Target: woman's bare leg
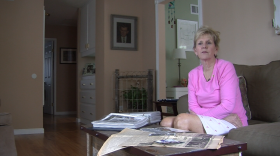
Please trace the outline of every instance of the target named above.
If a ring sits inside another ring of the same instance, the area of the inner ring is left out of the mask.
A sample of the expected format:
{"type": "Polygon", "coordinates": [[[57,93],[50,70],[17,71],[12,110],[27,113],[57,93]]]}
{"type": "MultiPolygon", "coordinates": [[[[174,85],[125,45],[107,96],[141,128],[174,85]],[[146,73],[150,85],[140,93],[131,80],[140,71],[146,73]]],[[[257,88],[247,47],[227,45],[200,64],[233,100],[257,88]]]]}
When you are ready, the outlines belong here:
{"type": "Polygon", "coordinates": [[[177,116],[172,116],[170,117],[165,117],[160,123],[161,126],[165,127],[169,127],[174,128],[174,125],[173,124],[176,117],[177,116]]]}
{"type": "Polygon", "coordinates": [[[187,130],[197,133],[205,133],[205,131],[199,117],[197,115],[185,113],[181,113],[173,120],[173,124],[174,128],[180,129],[187,130]]]}

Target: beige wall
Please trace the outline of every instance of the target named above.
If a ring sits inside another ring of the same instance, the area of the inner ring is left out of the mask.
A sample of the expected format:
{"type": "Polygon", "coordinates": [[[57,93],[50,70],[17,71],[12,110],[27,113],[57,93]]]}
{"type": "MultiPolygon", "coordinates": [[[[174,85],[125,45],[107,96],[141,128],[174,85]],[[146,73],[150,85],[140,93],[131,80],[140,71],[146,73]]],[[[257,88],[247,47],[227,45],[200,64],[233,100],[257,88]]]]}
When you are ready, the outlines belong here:
{"type": "Polygon", "coordinates": [[[21,0],[19,1],[0,1],[0,58],[0,97],[2,105],[0,107],[0,112],[8,112],[12,113],[13,119],[13,127],[16,129],[43,128],[43,52],[43,0],[21,0]],[[37,74],[37,78],[32,80],[31,76],[33,73],[37,74]]]}
{"type": "Polygon", "coordinates": [[[117,1],[105,0],[102,1],[97,1],[97,17],[96,22],[97,29],[96,54],[96,86],[97,94],[96,99],[97,107],[97,119],[103,117],[109,113],[114,112],[115,109],[113,96],[113,73],[115,69],[119,69],[122,71],[138,71],[150,69],[155,69],[155,33],[155,27],[154,23],[155,19],[154,12],[154,0],[119,0],[117,1]],[[113,50],[110,49],[110,15],[112,14],[134,16],[138,17],[138,51],[113,50]]]}
{"type": "Polygon", "coordinates": [[[219,58],[225,59],[237,64],[255,65],[256,64],[266,64],[271,61],[280,59],[280,55],[279,44],[280,36],[274,35],[274,30],[272,26],[272,20],[274,17],[274,11],[273,0],[206,0],[202,0],[203,10],[203,24],[210,26],[217,30],[221,32],[221,37],[220,50],[218,54],[219,58]]]}
{"type": "Polygon", "coordinates": [[[56,112],[76,112],[77,110],[77,100],[76,96],[77,92],[76,82],[76,64],[60,64],[60,48],[77,48],[77,27],[67,26],[62,26],[46,25],[45,30],[45,38],[57,38],[56,59],[56,103],[56,112]]]}

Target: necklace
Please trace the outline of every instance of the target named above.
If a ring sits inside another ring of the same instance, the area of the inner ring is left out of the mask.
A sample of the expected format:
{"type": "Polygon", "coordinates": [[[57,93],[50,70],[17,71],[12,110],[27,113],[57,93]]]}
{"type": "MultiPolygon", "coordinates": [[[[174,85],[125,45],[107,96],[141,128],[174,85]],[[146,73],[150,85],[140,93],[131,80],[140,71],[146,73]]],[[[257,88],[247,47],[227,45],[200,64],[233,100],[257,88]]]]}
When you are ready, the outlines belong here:
{"type": "Polygon", "coordinates": [[[203,76],[204,74],[205,79],[207,82],[211,80],[213,69],[212,69],[208,71],[203,71],[203,76]]]}
{"type": "Polygon", "coordinates": [[[204,63],[203,70],[203,74],[205,78],[205,79],[207,82],[211,80],[212,75],[215,63],[215,62],[212,64],[211,65],[206,63],[205,65],[204,63]]]}

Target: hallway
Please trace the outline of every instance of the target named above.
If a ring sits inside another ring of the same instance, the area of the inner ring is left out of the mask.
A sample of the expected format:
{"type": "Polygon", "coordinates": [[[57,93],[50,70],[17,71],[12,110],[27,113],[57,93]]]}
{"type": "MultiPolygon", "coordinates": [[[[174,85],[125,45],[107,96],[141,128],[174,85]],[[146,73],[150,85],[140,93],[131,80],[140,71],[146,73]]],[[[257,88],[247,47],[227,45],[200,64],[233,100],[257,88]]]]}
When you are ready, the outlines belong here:
{"type": "Polygon", "coordinates": [[[80,130],[80,123],[76,123],[76,115],[60,116],[55,116],[44,114],[43,125],[45,133],[43,134],[15,135],[15,140],[18,156],[86,156],[86,133],[80,130]]]}

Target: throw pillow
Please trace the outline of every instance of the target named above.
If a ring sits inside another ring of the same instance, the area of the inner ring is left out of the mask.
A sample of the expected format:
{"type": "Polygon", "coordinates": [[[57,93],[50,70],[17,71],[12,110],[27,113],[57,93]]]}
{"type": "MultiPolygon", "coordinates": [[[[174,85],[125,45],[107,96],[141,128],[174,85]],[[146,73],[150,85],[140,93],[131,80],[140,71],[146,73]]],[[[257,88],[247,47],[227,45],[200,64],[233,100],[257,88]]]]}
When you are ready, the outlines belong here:
{"type": "Polygon", "coordinates": [[[238,76],[239,80],[239,86],[241,94],[243,106],[246,111],[246,115],[249,121],[251,118],[251,113],[248,100],[247,95],[247,89],[245,77],[241,76],[238,76]]]}

